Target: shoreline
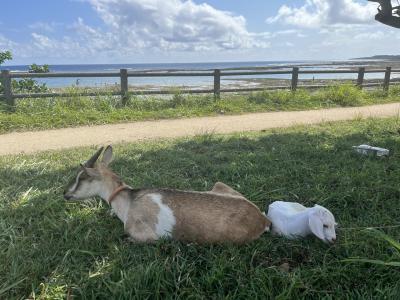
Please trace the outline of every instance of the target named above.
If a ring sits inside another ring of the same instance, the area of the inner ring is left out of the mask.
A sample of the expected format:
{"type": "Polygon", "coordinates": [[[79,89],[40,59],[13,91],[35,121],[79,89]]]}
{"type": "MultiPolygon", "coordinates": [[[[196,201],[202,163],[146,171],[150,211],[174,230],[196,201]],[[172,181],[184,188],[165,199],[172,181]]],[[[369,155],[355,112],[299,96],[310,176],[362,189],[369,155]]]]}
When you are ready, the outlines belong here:
{"type": "MultiPolygon", "coordinates": [[[[129,91],[135,91],[176,90],[189,89],[193,90],[208,89],[213,89],[213,77],[175,77],[170,74],[178,71],[182,72],[209,72],[214,69],[206,68],[193,68],[193,63],[192,67],[188,67],[184,69],[178,67],[165,69],[154,68],[154,69],[146,68],[146,70],[140,71],[137,69],[129,69],[130,73],[141,72],[150,73],[157,72],[164,72],[170,76],[166,77],[133,77],[129,79],[129,91]]],[[[270,66],[239,66],[223,68],[219,70],[228,71],[285,71],[289,70],[295,66],[301,69],[314,70],[334,69],[341,70],[350,70],[355,71],[360,67],[364,67],[368,69],[378,69],[382,70],[389,66],[394,70],[400,70],[400,61],[382,60],[353,60],[341,61],[302,62],[297,63],[283,62],[274,64],[272,61],[270,66]]],[[[74,78],[42,78],[34,79],[41,83],[45,83],[51,92],[67,91],[71,89],[81,91],[89,91],[115,92],[120,90],[119,78],[81,78],[78,77],[74,78]]],[[[225,89],[256,88],[269,88],[273,86],[287,86],[289,89],[291,82],[291,75],[287,74],[267,75],[237,76],[221,77],[221,88],[225,89]]],[[[306,85],[334,85],[339,83],[350,84],[356,84],[357,74],[300,74],[299,79],[299,87],[306,85]]],[[[383,82],[384,73],[367,73],[363,81],[367,84],[378,84],[383,82]]],[[[391,82],[396,82],[400,80],[400,72],[393,72],[391,82]]],[[[115,69],[106,68],[108,65],[103,65],[103,71],[115,69]]],[[[122,65],[109,65],[111,67],[124,66],[122,65]]],[[[204,66],[210,67],[210,65],[204,64],[204,66]]],[[[84,69],[87,73],[90,69],[84,69]]],[[[61,71],[57,69],[55,73],[61,71]]]]}
{"type": "MultiPolygon", "coordinates": [[[[279,87],[286,86],[290,89],[291,79],[267,78],[233,78],[228,80],[221,80],[221,89],[262,88],[267,89],[273,87],[279,87]]],[[[165,91],[176,91],[177,94],[182,90],[192,90],[213,89],[213,82],[209,84],[185,85],[186,84],[178,85],[150,84],[129,84],[128,87],[130,92],[141,91],[154,91],[158,90],[165,91]]],[[[49,92],[67,92],[69,91],[86,92],[90,91],[95,92],[116,92],[120,91],[120,86],[115,84],[105,84],[99,87],[74,85],[66,87],[61,87],[57,88],[49,87],[49,92]]],[[[304,87],[311,85],[328,87],[340,84],[351,85],[355,85],[358,79],[299,79],[298,89],[304,87]]],[[[383,84],[383,78],[381,79],[364,79],[364,84],[383,84]]],[[[398,85],[400,82],[400,78],[391,78],[391,84],[398,85]]]]}

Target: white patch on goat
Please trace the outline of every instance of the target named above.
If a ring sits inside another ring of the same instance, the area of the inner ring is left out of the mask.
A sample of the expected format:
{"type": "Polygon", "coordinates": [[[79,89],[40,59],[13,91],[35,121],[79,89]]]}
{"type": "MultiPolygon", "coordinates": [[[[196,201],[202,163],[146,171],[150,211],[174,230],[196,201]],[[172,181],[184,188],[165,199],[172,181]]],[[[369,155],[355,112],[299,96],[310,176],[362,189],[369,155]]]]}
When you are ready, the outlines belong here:
{"type": "Polygon", "coordinates": [[[159,194],[151,194],[150,196],[153,202],[158,205],[159,209],[160,209],[157,217],[158,221],[156,225],[156,233],[158,237],[171,237],[172,231],[176,223],[176,220],[173,214],[173,211],[165,204],[161,202],[162,196],[159,194]]]}
{"type": "Polygon", "coordinates": [[[79,179],[80,175],[85,171],[80,171],[77,176],[74,184],[70,189],[69,191],[72,192],[74,192],[77,187],[77,186],[79,182],[79,179]]]}

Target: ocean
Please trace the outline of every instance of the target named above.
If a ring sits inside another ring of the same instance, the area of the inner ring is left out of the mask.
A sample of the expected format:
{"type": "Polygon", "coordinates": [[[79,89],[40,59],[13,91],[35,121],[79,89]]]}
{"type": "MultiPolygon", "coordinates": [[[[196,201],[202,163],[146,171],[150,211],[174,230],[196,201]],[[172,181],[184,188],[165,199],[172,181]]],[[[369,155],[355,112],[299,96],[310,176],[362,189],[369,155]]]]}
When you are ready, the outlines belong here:
{"type": "MultiPolygon", "coordinates": [[[[258,62],[221,62],[199,63],[172,63],[150,64],[98,64],[54,65],[49,66],[51,72],[117,72],[123,68],[128,69],[128,71],[154,71],[177,70],[187,70],[194,71],[220,69],[240,69],[263,68],[284,69],[294,66],[298,66],[304,69],[315,69],[350,68],[348,67],[359,65],[360,61],[329,62],[313,61],[260,61],[258,62]]],[[[129,85],[146,86],[186,86],[190,87],[199,86],[211,86],[213,82],[212,77],[159,77],[141,78],[131,77],[129,80],[129,85]]],[[[50,78],[36,79],[40,82],[45,83],[50,87],[66,87],[76,85],[82,86],[99,87],[110,85],[119,84],[119,78],[115,77],[113,78],[101,77],[99,78],[50,78]]],[[[266,78],[289,79],[290,75],[265,75],[261,76],[250,76],[222,77],[221,85],[230,84],[238,80],[246,78],[266,78]]],[[[355,79],[357,74],[322,74],[320,75],[300,75],[304,79],[355,79]]],[[[17,65],[13,66],[1,66],[0,69],[8,69],[12,72],[23,72],[29,69],[29,65],[17,65]]],[[[382,77],[382,74],[366,74],[366,79],[378,78],[382,77]]]]}

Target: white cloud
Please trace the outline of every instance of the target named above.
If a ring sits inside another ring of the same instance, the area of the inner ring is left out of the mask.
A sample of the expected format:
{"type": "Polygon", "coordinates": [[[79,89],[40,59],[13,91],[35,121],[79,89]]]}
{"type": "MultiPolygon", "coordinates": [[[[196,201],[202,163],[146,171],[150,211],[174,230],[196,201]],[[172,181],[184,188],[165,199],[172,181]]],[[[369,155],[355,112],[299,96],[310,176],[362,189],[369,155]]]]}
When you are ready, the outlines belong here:
{"type": "Polygon", "coordinates": [[[86,0],[105,23],[97,27],[86,24],[82,18],[78,18],[76,22],[66,27],[66,36],[55,35],[62,23],[51,23],[39,22],[31,24],[31,41],[12,51],[21,57],[36,57],[41,60],[63,58],[80,59],[96,59],[97,61],[126,60],[136,56],[151,54],[161,56],[170,53],[187,52],[204,54],[208,51],[215,53],[219,51],[239,51],[251,49],[267,48],[271,45],[270,40],[278,35],[290,34],[286,32],[274,34],[266,32],[254,33],[247,30],[245,17],[225,11],[218,10],[207,4],[197,4],[190,0],[86,0]]]}
{"type": "Polygon", "coordinates": [[[47,32],[54,32],[57,26],[62,24],[54,22],[49,23],[45,22],[36,22],[32,24],[31,24],[28,26],[30,29],[42,31],[47,32]]]}
{"type": "Polygon", "coordinates": [[[36,47],[41,50],[56,48],[56,42],[52,41],[46,36],[40,34],[34,33],[32,33],[33,42],[36,47]]]}
{"type": "Polygon", "coordinates": [[[322,34],[318,34],[316,38],[310,40],[309,51],[315,53],[315,55],[327,54],[332,58],[346,58],[363,57],[382,54],[392,54],[393,52],[394,38],[395,40],[397,32],[396,30],[384,27],[380,30],[380,25],[375,26],[354,26],[354,28],[349,27],[325,32],[322,34]]]}
{"type": "Polygon", "coordinates": [[[218,10],[207,4],[197,4],[190,0],[186,1],[180,0],[88,0],[121,43],[127,46],[137,46],[167,50],[201,51],[215,49],[235,49],[259,47],[268,47],[268,43],[259,39],[259,35],[249,32],[246,27],[246,19],[242,16],[236,16],[229,12],[218,10]]]}
{"type": "Polygon", "coordinates": [[[276,16],[266,19],[267,23],[281,22],[286,24],[309,28],[315,28],[321,26],[326,26],[342,24],[366,24],[374,22],[374,15],[376,12],[377,5],[372,3],[367,3],[365,0],[364,3],[354,0],[306,0],[305,4],[300,7],[292,7],[285,5],[281,6],[276,16]]]}
{"type": "Polygon", "coordinates": [[[380,31],[376,31],[378,32],[366,32],[358,34],[354,36],[354,39],[359,40],[379,40],[384,38],[387,37],[384,32],[380,31]]]}
{"type": "Polygon", "coordinates": [[[79,56],[82,57],[88,57],[95,53],[89,48],[82,46],[80,42],[70,37],[66,36],[60,39],[54,39],[44,35],[33,32],[31,35],[32,39],[32,43],[23,47],[23,50],[18,50],[19,54],[24,57],[35,56],[41,58],[71,58],[79,56]]]}
{"type": "Polygon", "coordinates": [[[17,45],[18,44],[10,40],[1,34],[0,35],[0,52],[8,50],[9,51],[14,49],[17,45]]]}
{"type": "Polygon", "coordinates": [[[18,43],[11,41],[5,32],[0,37],[0,50],[8,49],[13,52],[16,61],[47,63],[112,63],[134,61],[150,62],[185,61],[288,59],[335,59],[386,53],[393,51],[393,41],[400,40],[400,34],[375,22],[374,17],[377,4],[368,5],[367,0],[304,0],[299,6],[290,5],[282,6],[276,16],[268,19],[270,23],[276,22],[270,31],[253,32],[249,30],[244,17],[230,12],[219,10],[208,4],[200,4],[199,0],[81,0],[91,6],[100,18],[100,24],[95,25],[79,18],[72,24],[38,22],[30,25],[30,38],[17,39],[18,43]],[[288,23],[297,27],[287,27],[288,23]]]}
{"type": "Polygon", "coordinates": [[[94,53],[100,51],[109,51],[118,47],[121,47],[120,43],[116,34],[112,32],[104,32],[100,29],[96,29],[84,23],[83,19],[79,18],[71,27],[76,33],[75,40],[78,42],[89,51],[94,53]]]}

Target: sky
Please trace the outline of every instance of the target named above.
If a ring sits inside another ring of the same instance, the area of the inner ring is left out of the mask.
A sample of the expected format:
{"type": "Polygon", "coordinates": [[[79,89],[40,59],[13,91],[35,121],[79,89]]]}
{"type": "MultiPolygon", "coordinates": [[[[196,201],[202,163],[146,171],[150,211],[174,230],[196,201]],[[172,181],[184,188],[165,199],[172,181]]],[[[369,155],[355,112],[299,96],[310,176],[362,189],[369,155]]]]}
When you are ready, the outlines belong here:
{"type": "Polygon", "coordinates": [[[231,61],[261,61],[336,60],[384,54],[400,54],[397,46],[400,42],[400,30],[383,25],[373,20],[378,4],[361,0],[180,0],[4,0],[1,5],[0,20],[0,51],[9,50],[13,53],[13,61],[8,63],[13,65],[34,63],[43,64],[124,63],[204,62],[231,61]]]}

